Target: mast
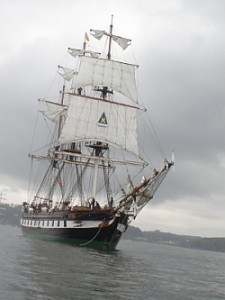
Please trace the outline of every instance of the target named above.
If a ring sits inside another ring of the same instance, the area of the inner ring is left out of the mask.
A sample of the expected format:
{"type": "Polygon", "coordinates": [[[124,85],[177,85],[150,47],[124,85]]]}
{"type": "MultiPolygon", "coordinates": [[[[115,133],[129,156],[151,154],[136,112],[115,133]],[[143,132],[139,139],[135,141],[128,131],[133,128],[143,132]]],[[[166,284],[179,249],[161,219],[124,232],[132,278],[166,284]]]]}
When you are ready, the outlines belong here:
{"type": "Polygon", "coordinates": [[[112,39],[113,25],[113,15],[111,15],[111,22],[109,36],[109,45],[107,59],[110,60],[111,58],[111,47],[112,39]]]}
{"type": "Polygon", "coordinates": [[[84,38],[83,47],[83,51],[87,50],[86,49],[86,41],[90,41],[89,40],[87,33],[85,31],[84,38]]]}
{"type": "MultiPolygon", "coordinates": [[[[92,187],[92,198],[94,199],[96,198],[97,188],[98,175],[99,165],[100,162],[99,159],[96,159],[94,163],[94,171],[92,187]]],[[[113,23],[113,15],[111,15],[111,23],[109,33],[109,46],[108,50],[107,59],[110,60],[111,58],[111,45],[112,41],[113,23]]],[[[101,142],[97,142],[95,146],[94,147],[95,149],[94,154],[97,158],[98,157],[101,155],[103,147],[101,142]]],[[[107,93],[113,93],[113,92],[108,90],[108,87],[104,87],[101,89],[102,88],[97,88],[96,90],[101,92],[102,93],[102,97],[105,101],[106,99],[107,93]]],[[[84,46],[86,46],[86,43],[84,43],[84,46]]]]}
{"type": "Polygon", "coordinates": [[[93,179],[92,194],[92,198],[94,199],[96,198],[97,186],[98,172],[99,164],[99,160],[97,160],[95,161],[94,172],[93,179]]]}
{"type": "MultiPolygon", "coordinates": [[[[61,101],[60,103],[63,107],[64,102],[64,98],[65,88],[65,80],[64,80],[62,92],[61,101]]],[[[58,132],[58,138],[59,138],[61,130],[62,118],[62,116],[59,117],[58,132]]]]}
{"type": "Polygon", "coordinates": [[[94,171],[92,183],[92,195],[91,195],[94,200],[96,198],[97,188],[98,178],[98,174],[100,161],[99,159],[101,155],[102,157],[102,150],[105,149],[105,150],[108,149],[108,146],[105,145],[105,146],[100,142],[96,142],[95,144],[88,146],[92,148],[93,148],[94,152],[94,156],[98,159],[95,159],[94,166],[94,171]]]}

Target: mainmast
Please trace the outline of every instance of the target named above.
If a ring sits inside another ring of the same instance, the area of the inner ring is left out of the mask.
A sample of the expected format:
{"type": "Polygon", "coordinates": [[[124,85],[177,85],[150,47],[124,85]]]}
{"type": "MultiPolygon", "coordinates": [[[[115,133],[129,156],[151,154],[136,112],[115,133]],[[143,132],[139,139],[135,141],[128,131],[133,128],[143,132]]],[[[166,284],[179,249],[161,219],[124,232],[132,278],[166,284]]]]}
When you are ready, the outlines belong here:
{"type": "Polygon", "coordinates": [[[113,14],[111,17],[111,22],[109,36],[109,43],[108,54],[107,57],[109,61],[111,58],[111,47],[112,39],[113,25],[113,14]]]}
{"type": "MultiPolygon", "coordinates": [[[[95,199],[97,191],[97,186],[98,172],[100,160],[96,158],[95,162],[93,179],[92,190],[92,198],[94,198],[95,199]]],[[[109,33],[109,44],[107,58],[109,61],[111,58],[111,47],[112,41],[113,23],[113,14],[111,17],[111,23],[109,33]]],[[[93,146],[91,147],[95,148],[95,155],[96,157],[100,157],[103,149],[108,149],[108,146],[104,145],[100,142],[98,142],[93,146]]],[[[108,90],[108,88],[107,86],[103,86],[105,87],[95,89],[95,90],[100,92],[102,93],[102,97],[105,101],[108,93],[113,93],[113,91],[108,90]]]]}

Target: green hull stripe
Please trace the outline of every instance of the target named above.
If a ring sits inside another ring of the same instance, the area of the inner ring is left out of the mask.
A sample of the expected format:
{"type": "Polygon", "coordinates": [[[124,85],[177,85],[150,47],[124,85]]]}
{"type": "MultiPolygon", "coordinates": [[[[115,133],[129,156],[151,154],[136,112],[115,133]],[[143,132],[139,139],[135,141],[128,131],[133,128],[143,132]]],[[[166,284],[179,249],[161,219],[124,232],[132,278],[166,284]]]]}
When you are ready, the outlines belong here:
{"type": "Polygon", "coordinates": [[[40,234],[32,232],[27,232],[23,234],[25,235],[23,236],[27,236],[41,240],[47,241],[51,241],[68,244],[83,247],[87,248],[86,247],[104,250],[115,250],[117,243],[111,243],[109,246],[106,242],[102,241],[95,240],[90,243],[89,244],[89,240],[83,239],[65,238],[67,237],[49,235],[45,234],[40,234]]]}

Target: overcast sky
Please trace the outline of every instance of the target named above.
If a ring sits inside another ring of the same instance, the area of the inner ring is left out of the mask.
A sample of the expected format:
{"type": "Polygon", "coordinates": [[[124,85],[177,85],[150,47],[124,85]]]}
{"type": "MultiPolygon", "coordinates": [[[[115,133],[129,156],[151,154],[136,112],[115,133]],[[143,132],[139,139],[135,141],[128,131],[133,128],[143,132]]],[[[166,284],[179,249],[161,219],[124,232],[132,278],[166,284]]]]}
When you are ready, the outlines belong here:
{"type": "Polygon", "coordinates": [[[132,39],[132,48],[136,61],[140,65],[139,74],[140,92],[142,100],[149,109],[152,121],[165,151],[170,156],[171,150],[175,151],[176,164],[175,171],[170,173],[150,204],[140,214],[133,224],[144,230],[158,230],[182,234],[209,236],[225,236],[225,86],[224,82],[225,76],[225,0],[131,0],[97,1],[85,0],[81,1],[67,0],[0,0],[0,97],[1,101],[0,116],[1,120],[0,133],[1,140],[0,159],[0,191],[5,192],[8,202],[23,202],[27,194],[29,170],[29,161],[27,155],[30,149],[37,107],[37,99],[45,96],[55,75],[57,65],[61,63],[68,47],[80,47],[85,32],[92,28],[107,30],[112,13],[114,17],[114,33],[132,39]]]}

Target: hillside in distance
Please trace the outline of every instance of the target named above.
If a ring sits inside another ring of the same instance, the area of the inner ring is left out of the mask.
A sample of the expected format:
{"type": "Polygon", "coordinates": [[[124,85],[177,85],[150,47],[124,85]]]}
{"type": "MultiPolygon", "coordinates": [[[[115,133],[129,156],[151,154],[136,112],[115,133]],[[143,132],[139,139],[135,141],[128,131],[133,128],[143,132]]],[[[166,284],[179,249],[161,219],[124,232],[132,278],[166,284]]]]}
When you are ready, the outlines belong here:
{"type": "Polygon", "coordinates": [[[204,238],[199,236],[180,235],[167,232],[162,232],[158,230],[152,231],[143,231],[136,227],[130,226],[124,234],[123,237],[126,240],[141,241],[150,243],[167,244],[173,246],[205,250],[214,251],[225,252],[225,238],[223,237],[204,238]]]}

